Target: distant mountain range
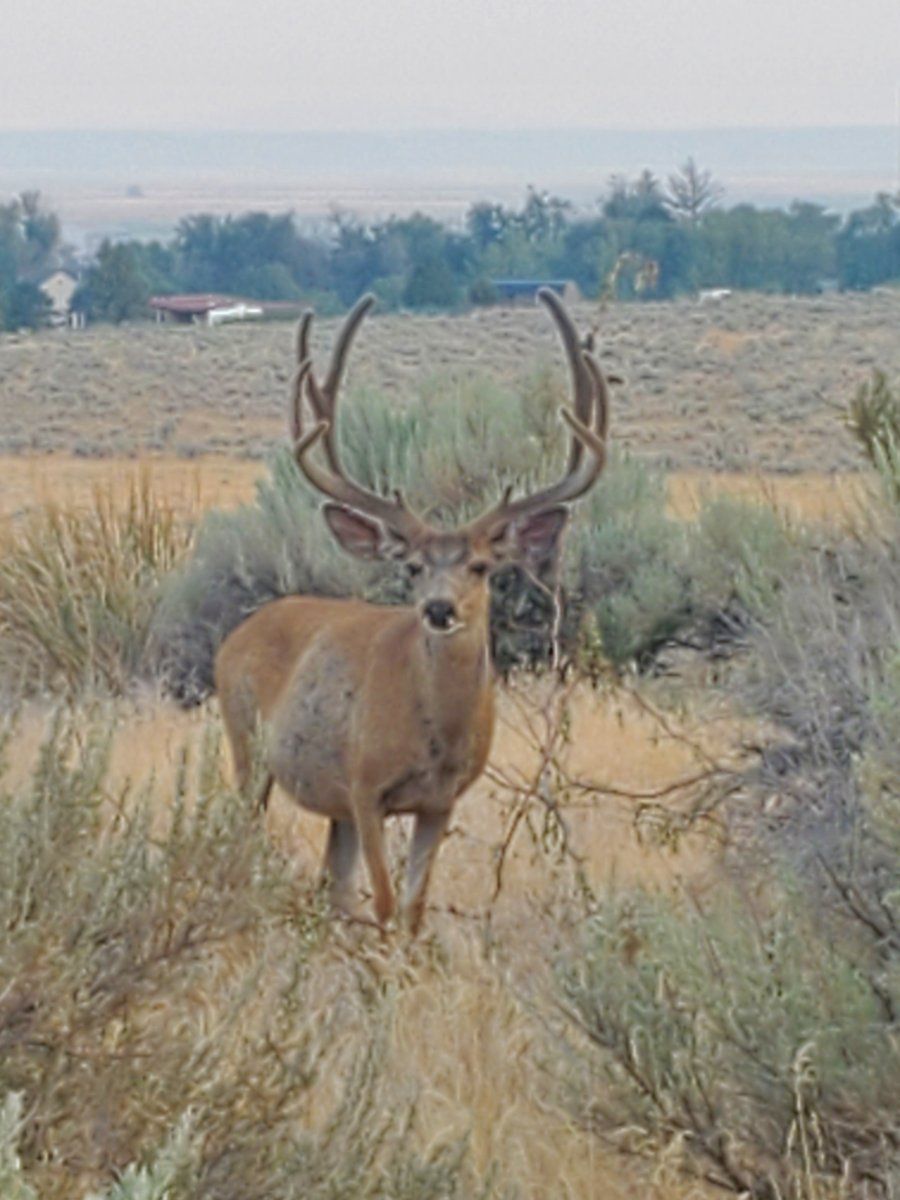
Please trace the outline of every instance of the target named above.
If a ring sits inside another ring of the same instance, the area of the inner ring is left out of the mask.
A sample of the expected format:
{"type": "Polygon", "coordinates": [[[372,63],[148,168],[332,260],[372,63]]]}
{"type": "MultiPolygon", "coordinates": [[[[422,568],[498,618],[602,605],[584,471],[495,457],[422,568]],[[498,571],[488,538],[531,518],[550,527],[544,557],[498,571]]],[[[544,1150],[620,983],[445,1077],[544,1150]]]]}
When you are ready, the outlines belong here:
{"type": "MultiPolygon", "coordinates": [[[[282,202],[308,215],[326,211],[333,202],[352,209],[361,196],[379,194],[380,210],[403,211],[418,203],[428,211],[460,214],[473,198],[520,199],[529,183],[588,205],[602,192],[611,173],[634,175],[646,167],[663,177],[691,156],[726,186],[725,204],[747,201],[763,205],[783,205],[799,197],[842,211],[868,203],[877,191],[898,188],[898,134],[890,125],[830,128],[758,128],[639,131],[576,129],[529,131],[296,132],[292,133],[105,131],[0,132],[0,189],[6,193],[36,186],[70,204],[72,222],[95,229],[133,222],[138,213],[110,213],[109,196],[137,198],[167,186],[196,212],[206,201],[232,204],[235,211],[282,202]],[[103,213],[83,210],[78,197],[97,196],[102,188],[105,197],[103,213]]],[[[169,210],[152,212],[153,225],[170,221],[169,210]]]]}
{"type": "Polygon", "coordinates": [[[897,133],[889,125],[834,128],[758,129],[754,128],[651,131],[574,130],[514,131],[437,130],[390,133],[317,132],[274,133],[101,131],[0,132],[0,171],[4,173],[57,173],[85,177],[141,177],[258,171],[276,179],[295,179],[318,175],[374,174],[379,175],[483,172],[560,178],[613,170],[632,172],[646,166],[670,169],[691,154],[720,174],[773,171],[883,173],[887,184],[893,182],[897,166],[897,133]]]}

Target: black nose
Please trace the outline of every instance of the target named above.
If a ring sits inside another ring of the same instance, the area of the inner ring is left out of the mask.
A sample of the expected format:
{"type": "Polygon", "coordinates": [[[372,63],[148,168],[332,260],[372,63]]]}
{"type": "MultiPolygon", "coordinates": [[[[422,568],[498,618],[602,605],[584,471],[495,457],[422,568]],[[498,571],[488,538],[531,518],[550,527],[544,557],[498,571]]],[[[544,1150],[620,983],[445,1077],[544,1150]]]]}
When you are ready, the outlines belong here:
{"type": "Polygon", "coordinates": [[[429,600],[423,607],[424,616],[431,626],[437,629],[447,629],[455,618],[456,612],[454,605],[447,600],[429,600]]]}

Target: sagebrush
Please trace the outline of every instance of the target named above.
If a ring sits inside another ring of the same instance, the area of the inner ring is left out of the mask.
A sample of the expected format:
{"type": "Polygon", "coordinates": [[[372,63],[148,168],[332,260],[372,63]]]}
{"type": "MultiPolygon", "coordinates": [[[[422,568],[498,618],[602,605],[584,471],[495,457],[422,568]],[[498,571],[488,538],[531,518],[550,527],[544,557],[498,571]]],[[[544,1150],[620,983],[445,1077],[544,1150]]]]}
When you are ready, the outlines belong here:
{"type": "Polygon", "coordinates": [[[372,996],[363,962],[336,963],[324,985],[311,964],[323,950],[327,926],[314,883],[297,877],[244,806],[220,781],[215,733],[185,760],[168,797],[150,785],[138,795],[108,791],[108,722],[101,708],[90,724],[61,711],[50,726],[32,778],[0,795],[0,924],[4,930],[4,984],[0,995],[0,1168],[5,1194],[63,1200],[91,1191],[107,1200],[153,1196],[189,1200],[279,1196],[321,1200],[350,1195],[382,1200],[462,1199],[491,1193],[491,1183],[474,1177],[463,1137],[417,1141],[415,1124],[417,1081],[388,1071],[389,999],[372,996]]]}
{"type": "Polygon", "coordinates": [[[798,895],[770,883],[764,902],[741,886],[723,888],[703,901],[687,895],[681,904],[635,891],[609,896],[585,923],[577,943],[557,962],[558,989],[571,1029],[556,1070],[574,1114],[600,1136],[627,1151],[654,1154],[729,1191],[763,1200],[893,1196],[900,1179],[900,1070],[896,1015],[885,1008],[883,986],[870,956],[819,919],[798,895]]]}
{"type": "MultiPolygon", "coordinates": [[[[694,524],[679,522],[666,513],[666,478],[638,460],[614,453],[597,485],[572,516],[560,579],[531,580],[515,567],[494,578],[491,645],[499,669],[547,663],[555,648],[572,661],[582,657],[585,623],[598,633],[591,652],[618,666],[634,661],[645,665],[672,637],[708,626],[714,613],[761,606],[777,590],[779,574],[791,557],[792,537],[773,513],[718,501],[694,524]],[[562,620],[557,624],[556,601],[562,606],[562,620]],[[562,643],[550,645],[557,627],[562,643]]],[[[493,502],[507,484],[525,491],[559,470],[567,441],[557,415],[565,386],[538,369],[518,394],[479,378],[450,384],[439,378],[424,388],[418,405],[400,409],[381,393],[350,392],[342,419],[342,455],[349,471],[365,485],[383,493],[399,487],[412,505],[432,519],[453,526],[493,502]]],[[[162,671],[174,696],[190,704],[211,691],[214,651],[232,628],[267,600],[297,592],[336,596],[352,594],[387,603],[405,599],[404,583],[383,565],[365,571],[338,550],[316,511],[318,502],[285,449],[273,459],[270,477],[259,482],[256,501],[231,513],[211,514],[200,528],[191,558],[169,584],[155,622],[154,638],[162,671]]]]}

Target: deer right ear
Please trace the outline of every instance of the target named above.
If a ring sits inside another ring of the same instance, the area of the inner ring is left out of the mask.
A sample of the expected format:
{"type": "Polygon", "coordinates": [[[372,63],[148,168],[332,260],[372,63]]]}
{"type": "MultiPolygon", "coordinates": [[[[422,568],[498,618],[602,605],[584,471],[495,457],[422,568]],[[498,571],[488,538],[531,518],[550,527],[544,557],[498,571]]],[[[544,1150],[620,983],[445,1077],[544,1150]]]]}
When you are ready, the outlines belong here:
{"type": "Polygon", "coordinates": [[[323,505],[322,513],[330,530],[342,548],[356,557],[371,561],[401,558],[408,547],[399,537],[380,522],[367,517],[350,508],[331,503],[323,505]]]}

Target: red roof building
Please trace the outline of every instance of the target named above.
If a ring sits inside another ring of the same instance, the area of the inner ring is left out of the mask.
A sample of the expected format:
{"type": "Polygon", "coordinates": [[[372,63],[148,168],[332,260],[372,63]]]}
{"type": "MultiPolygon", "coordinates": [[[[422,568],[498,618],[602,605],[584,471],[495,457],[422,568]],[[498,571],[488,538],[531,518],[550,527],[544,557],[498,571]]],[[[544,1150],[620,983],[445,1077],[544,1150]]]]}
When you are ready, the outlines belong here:
{"type": "Polygon", "coordinates": [[[150,299],[149,306],[157,313],[157,320],[171,320],[184,323],[207,320],[209,313],[216,309],[232,307],[239,302],[234,296],[221,294],[206,293],[202,294],[188,294],[155,296],[150,299]]]}

